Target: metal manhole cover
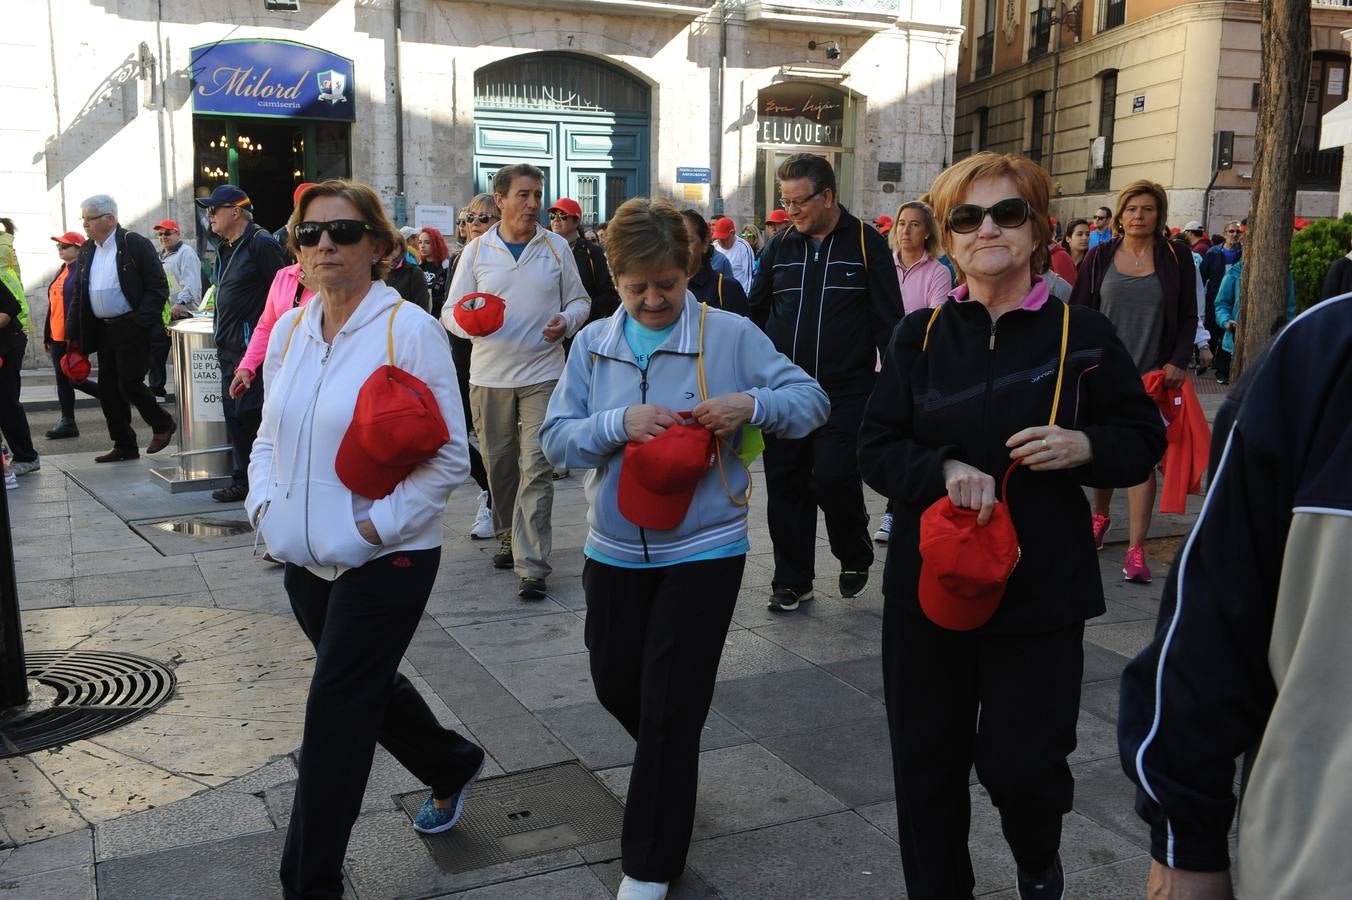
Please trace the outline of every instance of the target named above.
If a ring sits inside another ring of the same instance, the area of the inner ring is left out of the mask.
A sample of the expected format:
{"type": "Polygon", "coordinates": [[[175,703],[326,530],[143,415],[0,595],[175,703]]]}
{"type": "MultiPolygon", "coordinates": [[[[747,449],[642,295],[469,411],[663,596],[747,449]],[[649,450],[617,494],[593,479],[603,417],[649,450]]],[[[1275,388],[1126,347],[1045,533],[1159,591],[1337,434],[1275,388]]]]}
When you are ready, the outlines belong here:
{"type": "MultiPolygon", "coordinates": [[[[476,782],[469,791],[462,818],[452,830],[441,834],[422,835],[433,858],[444,871],[460,873],[565,849],[621,838],[623,806],[610,791],[579,763],[566,763],[476,782]]],[[[428,796],[426,789],[396,796],[397,804],[413,821],[428,796]]]]}
{"type": "Polygon", "coordinates": [[[7,758],[84,739],[120,726],[160,706],[172,695],[176,682],[174,674],[159,662],[127,653],[76,650],[29,652],[25,658],[27,677],[37,682],[28,708],[8,719],[0,720],[0,758],[7,758]]]}
{"type": "Polygon", "coordinates": [[[201,517],[192,517],[181,519],[174,519],[151,523],[146,526],[170,533],[192,537],[208,538],[229,537],[252,532],[252,528],[247,522],[229,519],[213,519],[201,517]]]}

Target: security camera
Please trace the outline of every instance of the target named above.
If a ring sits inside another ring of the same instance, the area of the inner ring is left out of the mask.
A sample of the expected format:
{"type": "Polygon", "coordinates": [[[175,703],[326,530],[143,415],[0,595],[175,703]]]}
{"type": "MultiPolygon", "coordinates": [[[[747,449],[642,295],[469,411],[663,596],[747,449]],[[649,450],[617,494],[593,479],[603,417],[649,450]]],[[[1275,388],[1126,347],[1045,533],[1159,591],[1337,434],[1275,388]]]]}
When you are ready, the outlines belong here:
{"type": "Polygon", "coordinates": [[[840,58],[841,52],[837,42],[833,40],[828,42],[818,42],[814,40],[809,40],[808,47],[810,51],[814,51],[820,47],[824,48],[827,59],[832,60],[836,60],[840,58]]]}

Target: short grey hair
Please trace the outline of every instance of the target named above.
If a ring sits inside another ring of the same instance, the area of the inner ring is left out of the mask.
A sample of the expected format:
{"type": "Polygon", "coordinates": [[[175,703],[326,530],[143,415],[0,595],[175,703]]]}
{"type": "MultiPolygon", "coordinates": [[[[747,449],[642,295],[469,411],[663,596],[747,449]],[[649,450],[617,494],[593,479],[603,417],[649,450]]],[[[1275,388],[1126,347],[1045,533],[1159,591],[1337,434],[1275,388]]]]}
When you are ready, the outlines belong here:
{"type": "Polygon", "coordinates": [[[118,213],[117,203],[111,195],[101,194],[96,194],[84,200],[81,204],[81,212],[92,212],[98,215],[112,215],[116,217],[118,213]]]}

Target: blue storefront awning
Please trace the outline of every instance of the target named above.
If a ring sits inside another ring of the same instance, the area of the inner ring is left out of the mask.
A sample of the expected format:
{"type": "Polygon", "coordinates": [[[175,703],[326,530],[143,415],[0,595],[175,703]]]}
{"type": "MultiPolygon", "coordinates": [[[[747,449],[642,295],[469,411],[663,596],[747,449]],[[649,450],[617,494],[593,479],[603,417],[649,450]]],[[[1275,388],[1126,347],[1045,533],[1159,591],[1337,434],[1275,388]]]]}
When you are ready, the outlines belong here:
{"type": "Polygon", "coordinates": [[[192,97],[194,113],[355,121],[355,87],[352,60],[308,45],[278,40],[227,40],[191,48],[192,97]]]}

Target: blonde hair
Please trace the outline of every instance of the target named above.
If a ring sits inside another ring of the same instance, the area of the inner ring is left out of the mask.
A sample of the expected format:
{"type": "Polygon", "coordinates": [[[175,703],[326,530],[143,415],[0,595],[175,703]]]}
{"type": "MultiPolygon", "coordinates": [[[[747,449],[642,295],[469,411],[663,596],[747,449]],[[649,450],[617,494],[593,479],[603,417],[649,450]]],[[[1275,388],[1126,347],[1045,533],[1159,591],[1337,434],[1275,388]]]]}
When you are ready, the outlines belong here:
{"type": "Polygon", "coordinates": [[[502,215],[496,204],[493,193],[484,192],[476,195],[467,203],[464,209],[464,213],[479,213],[486,212],[498,218],[502,215]]]}
{"type": "Polygon", "coordinates": [[[627,273],[648,270],[670,264],[684,272],[688,268],[690,253],[687,227],[683,216],[672,203],[664,199],[632,198],[622,204],[608,221],[606,255],[612,274],[617,277],[627,273]]]}
{"type": "Polygon", "coordinates": [[[984,151],[961,160],[939,174],[929,193],[944,246],[950,250],[949,255],[962,281],[961,268],[951,252],[951,236],[948,226],[948,216],[952,208],[963,202],[962,198],[973,183],[986,178],[1008,178],[1017,184],[1020,197],[1030,206],[1029,225],[1033,230],[1034,245],[1029,262],[1030,274],[1039,274],[1048,268],[1051,233],[1049,214],[1050,179],[1043,168],[1025,157],[984,151]]]}
{"type": "Polygon", "coordinates": [[[364,184],[344,179],[331,179],[308,186],[300,195],[287,224],[287,245],[298,257],[301,250],[295,240],[295,226],[304,221],[305,212],[311,202],[318,197],[333,196],[346,200],[356,208],[360,217],[372,230],[369,234],[376,243],[379,250],[378,260],[371,265],[371,276],[374,281],[383,280],[390,267],[389,258],[395,248],[403,243],[403,237],[386,214],[379,197],[373,189],[364,184]]]}
{"type": "Polygon", "coordinates": [[[1157,205],[1157,230],[1154,236],[1159,240],[1167,242],[1170,238],[1167,222],[1168,216],[1168,200],[1166,190],[1159,184],[1146,179],[1139,179],[1128,184],[1122,188],[1118,195],[1112,221],[1113,233],[1120,236],[1123,232],[1121,221],[1126,205],[1132,198],[1142,195],[1150,195],[1157,205]]]}
{"type": "Polygon", "coordinates": [[[934,213],[928,204],[920,199],[901,203],[896,212],[888,236],[888,244],[894,252],[900,253],[900,238],[903,230],[901,226],[901,215],[904,210],[916,210],[921,213],[926,231],[924,250],[931,259],[938,259],[942,254],[938,229],[934,213]]]}

